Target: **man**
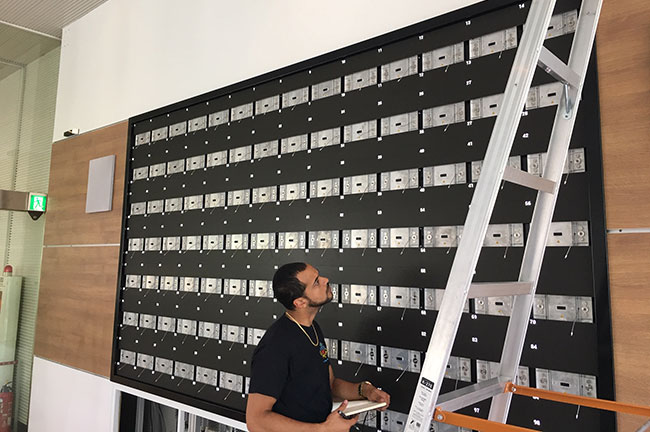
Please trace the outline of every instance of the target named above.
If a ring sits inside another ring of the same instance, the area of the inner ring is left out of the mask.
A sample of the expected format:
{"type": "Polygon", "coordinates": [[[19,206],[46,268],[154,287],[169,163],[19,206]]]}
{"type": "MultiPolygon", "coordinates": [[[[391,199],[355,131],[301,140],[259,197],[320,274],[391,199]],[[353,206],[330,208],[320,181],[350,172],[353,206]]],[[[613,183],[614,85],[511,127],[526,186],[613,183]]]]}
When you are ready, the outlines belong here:
{"type": "Polygon", "coordinates": [[[328,278],[321,276],[316,268],[305,263],[291,263],[278,268],[273,279],[274,296],[288,309],[284,315],[271,325],[255,350],[251,367],[252,371],[246,415],[248,429],[252,432],[335,431],[347,431],[357,422],[357,417],[345,419],[337,412],[346,409],[348,400],[367,399],[373,401],[390,403],[390,396],[367,382],[353,383],[335,377],[328,356],[323,333],[314,319],[320,307],[331,301],[333,297],[328,278]],[[345,400],[340,407],[332,412],[332,396],[345,400]]]}

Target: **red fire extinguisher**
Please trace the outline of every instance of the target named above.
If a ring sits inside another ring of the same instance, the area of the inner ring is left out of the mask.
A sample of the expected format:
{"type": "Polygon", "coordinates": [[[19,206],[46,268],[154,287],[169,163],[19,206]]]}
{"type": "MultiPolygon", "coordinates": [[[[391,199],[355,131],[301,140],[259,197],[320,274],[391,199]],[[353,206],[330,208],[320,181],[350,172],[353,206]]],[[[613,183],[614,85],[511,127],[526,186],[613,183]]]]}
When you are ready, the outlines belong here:
{"type": "Polygon", "coordinates": [[[0,432],[11,432],[12,424],[13,402],[13,393],[8,385],[3,387],[0,391],[0,432]]]}
{"type": "MultiPolygon", "coordinates": [[[[12,382],[6,382],[0,386],[0,432],[12,432],[13,405],[14,395],[13,396],[12,382]]],[[[16,359],[11,361],[0,361],[0,367],[9,367],[13,369],[17,363],[16,359]]],[[[13,268],[8,265],[4,267],[3,273],[3,277],[7,277],[12,276],[13,268]]],[[[2,291],[0,291],[0,309],[2,306],[2,291]]]]}

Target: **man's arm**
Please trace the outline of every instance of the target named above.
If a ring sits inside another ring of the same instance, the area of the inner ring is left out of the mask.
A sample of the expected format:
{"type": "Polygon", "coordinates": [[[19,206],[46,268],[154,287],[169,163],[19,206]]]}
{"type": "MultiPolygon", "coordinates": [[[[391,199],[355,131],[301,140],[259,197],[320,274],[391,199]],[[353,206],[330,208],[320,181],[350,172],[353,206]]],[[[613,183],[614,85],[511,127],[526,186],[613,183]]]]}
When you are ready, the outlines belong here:
{"type": "Polygon", "coordinates": [[[385,402],[388,404],[380,410],[383,410],[387,409],[390,402],[390,395],[378,389],[372,385],[370,385],[363,383],[354,383],[335,377],[331,364],[329,369],[330,375],[330,384],[333,397],[348,400],[354,400],[367,399],[374,402],[385,402]],[[363,397],[359,393],[359,385],[361,384],[363,397]]]}
{"type": "Polygon", "coordinates": [[[363,399],[359,394],[358,389],[359,383],[354,383],[344,380],[335,377],[331,364],[329,370],[331,391],[334,398],[348,400],[358,400],[363,399]]]}
{"type": "Polygon", "coordinates": [[[246,423],[250,432],[300,432],[304,431],[315,432],[348,432],[351,427],[357,422],[358,416],[348,420],[344,419],[337,411],[346,409],[347,401],[344,401],[339,408],[330,414],[324,423],[317,424],[300,422],[271,411],[276,401],[275,398],[258,393],[250,393],[248,397],[246,412],[246,423]]]}

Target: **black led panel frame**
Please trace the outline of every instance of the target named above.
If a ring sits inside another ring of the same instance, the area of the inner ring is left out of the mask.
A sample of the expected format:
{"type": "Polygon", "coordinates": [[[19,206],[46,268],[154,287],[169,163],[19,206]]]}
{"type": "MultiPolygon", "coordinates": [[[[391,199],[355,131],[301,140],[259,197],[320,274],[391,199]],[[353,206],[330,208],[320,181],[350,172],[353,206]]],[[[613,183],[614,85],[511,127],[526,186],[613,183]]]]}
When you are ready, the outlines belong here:
{"type": "MultiPolygon", "coordinates": [[[[353,381],[370,380],[393,395],[389,413],[364,420],[364,430],[401,430],[436,317],[436,303],[445,285],[485,151],[530,3],[491,0],[130,119],[119,280],[111,380],[243,421],[251,355],[264,330],[284,311],[273,298],[269,283],[277,266],[294,261],[309,262],[330,278],[337,297],[316,316],[328,340],[332,364],[337,376],[353,381]]],[[[523,384],[612,399],[614,391],[606,260],[598,95],[594,53],[584,89],[568,161],[528,331],[519,378],[523,384]]],[[[491,377],[501,353],[510,302],[504,299],[471,299],[453,347],[446,388],[451,390],[491,377]]],[[[536,193],[512,184],[503,184],[475,276],[476,281],[516,281],[536,193]]],[[[513,147],[511,163],[534,174],[541,169],[561,88],[552,78],[538,69],[513,147]]],[[[508,423],[538,429],[558,431],[615,429],[615,415],[583,408],[577,417],[574,408],[514,397],[508,423]]],[[[559,0],[545,46],[565,61],[568,57],[579,0],[559,0]]],[[[488,401],[461,411],[487,418],[488,401]]]]}

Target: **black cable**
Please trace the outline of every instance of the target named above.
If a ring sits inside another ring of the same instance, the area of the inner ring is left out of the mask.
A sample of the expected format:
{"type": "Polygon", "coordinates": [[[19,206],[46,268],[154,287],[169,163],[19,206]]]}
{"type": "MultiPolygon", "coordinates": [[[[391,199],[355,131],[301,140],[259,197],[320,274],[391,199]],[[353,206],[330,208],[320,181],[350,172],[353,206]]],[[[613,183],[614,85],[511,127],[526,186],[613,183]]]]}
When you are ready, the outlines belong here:
{"type": "Polygon", "coordinates": [[[159,413],[161,430],[165,432],[167,432],[165,419],[163,414],[162,409],[160,404],[157,404],[158,412],[159,413]]]}
{"type": "Polygon", "coordinates": [[[157,415],[156,408],[160,406],[159,405],[152,402],[151,408],[152,424],[152,432],[159,432],[160,430],[160,420],[157,415]],[[154,427],[154,421],[158,422],[157,426],[159,427],[157,428],[154,427]]]}
{"type": "MultiPolygon", "coordinates": [[[[367,412],[365,412],[364,418],[361,424],[363,425],[361,426],[368,426],[366,423],[367,419],[368,421],[368,415],[369,417],[370,413],[368,410],[367,412]]],[[[358,431],[360,431],[360,428],[356,425],[352,426],[358,431]]],[[[371,419],[372,421],[372,416],[371,419]]]]}
{"type": "Polygon", "coordinates": [[[152,408],[150,403],[147,402],[149,401],[145,401],[145,408],[149,408],[144,410],[143,415],[143,432],[153,432],[151,423],[152,419],[151,412],[152,408]]]}

